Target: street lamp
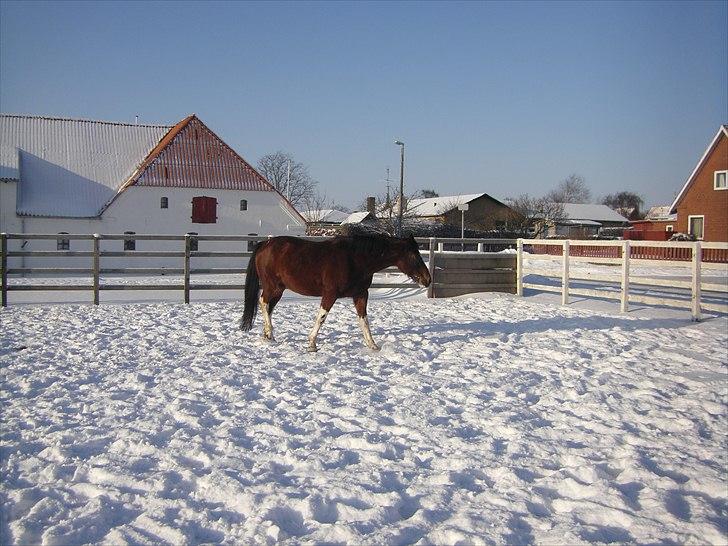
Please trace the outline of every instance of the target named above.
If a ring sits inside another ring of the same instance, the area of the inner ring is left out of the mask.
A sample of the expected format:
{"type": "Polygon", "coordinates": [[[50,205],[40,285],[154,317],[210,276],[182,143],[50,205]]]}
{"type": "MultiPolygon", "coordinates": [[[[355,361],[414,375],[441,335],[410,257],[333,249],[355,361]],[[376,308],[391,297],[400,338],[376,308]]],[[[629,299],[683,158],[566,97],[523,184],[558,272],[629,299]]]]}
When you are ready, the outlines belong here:
{"type": "Polygon", "coordinates": [[[402,236],[403,212],[403,192],[404,170],[404,149],[405,145],[402,141],[396,140],[393,142],[400,147],[401,154],[400,161],[400,186],[399,199],[398,218],[396,234],[397,238],[402,236]]]}

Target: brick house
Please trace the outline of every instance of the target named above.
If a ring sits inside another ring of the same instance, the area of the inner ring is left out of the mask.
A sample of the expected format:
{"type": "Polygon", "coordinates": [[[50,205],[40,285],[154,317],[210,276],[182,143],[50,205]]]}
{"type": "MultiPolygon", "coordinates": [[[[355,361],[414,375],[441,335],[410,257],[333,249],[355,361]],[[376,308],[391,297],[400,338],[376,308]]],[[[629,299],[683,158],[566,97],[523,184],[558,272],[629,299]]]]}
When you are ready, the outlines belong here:
{"type": "Polygon", "coordinates": [[[677,215],[674,230],[695,235],[697,239],[709,242],[728,242],[728,125],[722,125],[669,209],[677,215]]]}

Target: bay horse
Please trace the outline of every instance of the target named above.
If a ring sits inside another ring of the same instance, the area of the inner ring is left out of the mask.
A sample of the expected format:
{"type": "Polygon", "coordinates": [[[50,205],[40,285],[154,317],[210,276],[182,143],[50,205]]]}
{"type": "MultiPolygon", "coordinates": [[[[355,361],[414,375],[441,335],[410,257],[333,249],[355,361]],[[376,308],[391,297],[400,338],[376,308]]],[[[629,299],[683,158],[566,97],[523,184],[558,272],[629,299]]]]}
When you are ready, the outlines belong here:
{"type": "Polygon", "coordinates": [[[428,269],[423,261],[414,237],[398,238],[379,235],[337,236],[336,238],[319,242],[288,236],[273,237],[256,245],[249,262],[246,273],[244,310],[241,322],[241,330],[250,331],[259,304],[263,315],[263,338],[273,341],[272,314],[284,291],[289,289],[304,296],[321,296],[320,307],[308,339],[308,351],[316,352],[316,337],[330,310],[337,299],[343,297],[352,297],[366,345],[373,350],[380,350],[371,334],[367,314],[368,293],[374,273],[393,265],[423,287],[429,286],[431,279],[428,269]]]}

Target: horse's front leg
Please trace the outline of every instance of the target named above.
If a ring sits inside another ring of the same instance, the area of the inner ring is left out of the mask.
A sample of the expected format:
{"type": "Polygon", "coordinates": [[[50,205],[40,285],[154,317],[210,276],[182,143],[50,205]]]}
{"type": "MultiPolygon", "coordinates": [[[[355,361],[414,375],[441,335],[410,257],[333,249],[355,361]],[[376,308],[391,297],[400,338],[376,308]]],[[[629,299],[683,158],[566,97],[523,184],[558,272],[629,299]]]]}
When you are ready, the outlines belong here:
{"type": "Polygon", "coordinates": [[[371,349],[377,351],[381,349],[374,340],[370,330],[367,314],[368,291],[364,291],[363,293],[353,297],[354,304],[359,318],[359,324],[363,334],[366,345],[371,349]]]}
{"type": "Polygon", "coordinates": [[[309,341],[308,352],[315,352],[318,350],[316,344],[316,339],[319,331],[336,299],[334,296],[324,296],[322,299],[320,308],[317,315],[313,328],[309,336],[309,341]]]}

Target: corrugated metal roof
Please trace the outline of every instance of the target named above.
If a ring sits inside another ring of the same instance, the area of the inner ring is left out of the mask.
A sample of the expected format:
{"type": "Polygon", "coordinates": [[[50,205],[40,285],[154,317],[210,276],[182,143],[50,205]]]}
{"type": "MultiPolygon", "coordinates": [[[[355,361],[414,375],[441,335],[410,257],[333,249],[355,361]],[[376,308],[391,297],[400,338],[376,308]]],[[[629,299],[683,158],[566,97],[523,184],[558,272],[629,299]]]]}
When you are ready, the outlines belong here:
{"type": "Polygon", "coordinates": [[[193,115],[187,118],[174,127],[152,152],[139,170],[130,181],[129,185],[223,189],[259,191],[276,191],[273,187],[249,164],[228,146],[203,123],[193,115]]]}
{"type": "Polygon", "coordinates": [[[600,204],[581,204],[563,203],[565,218],[577,220],[590,220],[598,222],[627,222],[627,219],[607,206],[600,204]]]}
{"type": "Polygon", "coordinates": [[[432,198],[412,199],[407,202],[408,212],[410,216],[420,217],[437,216],[444,214],[462,204],[468,203],[487,194],[483,193],[473,194],[451,196],[441,196],[432,198]]]}
{"type": "Polygon", "coordinates": [[[0,178],[19,179],[17,213],[21,215],[69,217],[89,217],[98,216],[106,203],[110,201],[147,155],[171,128],[165,125],[137,125],[88,120],[0,114],[0,178]]]}

